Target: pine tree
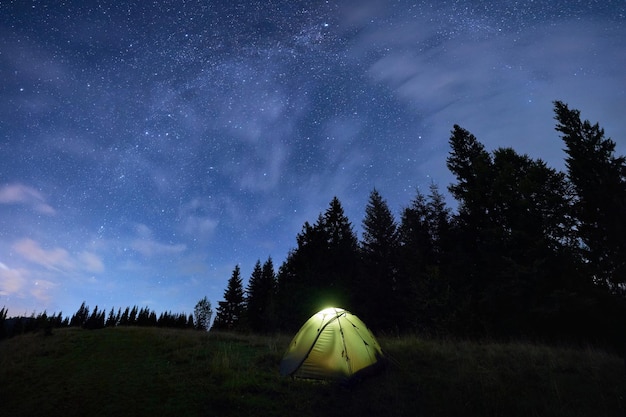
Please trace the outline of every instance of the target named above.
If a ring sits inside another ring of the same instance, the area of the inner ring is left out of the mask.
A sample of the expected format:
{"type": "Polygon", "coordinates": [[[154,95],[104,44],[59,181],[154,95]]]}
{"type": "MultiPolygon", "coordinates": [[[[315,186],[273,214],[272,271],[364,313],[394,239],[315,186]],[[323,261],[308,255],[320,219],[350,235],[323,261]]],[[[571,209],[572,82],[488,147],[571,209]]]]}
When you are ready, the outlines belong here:
{"type": "Polygon", "coordinates": [[[314,311],[332,305],[352,309],[353,303],[351,292],[358,272],[359,258],[358,240],[338,198],[334,197],[331,201],[329,207],[318,221],[316,228],[320,236],[320,246],[314,258],[309,259],[309,264],[316,272],[310,282],[314,295],[314,311]]]}
{"type": "Polygon", "coordinates": [[[72,317],[70,321],[70,326],[75,327],[82,327],[87,321],[89,317],[89,307],[85,305],[84,301],[79,308],[79,309],[72,317]]]}
{"type": "Polygon", "coordinates": [[[114,327],[117,325],[116,318],[114,310],[112,307],[107,318],[105,326],[108,327],[114,327]]]}
{"type": "Polygon", "coordinates": [[[64,327],[63,320],[62,312],[59,312],[53,319],[53,325],[55,328],[59,328],[64,327]]]}
{"type": "Polygon", "coordinates": [[[224,293],[224,301],[220,301],[216,312],[216,316],[213,328],[217,330],[235,330],[239,327],[245,307],[244,291],[240,271],[239,265],[236,265],[230,278],[226,289],[224,293]]]}
{"type": "Polygon", "coordinates": [[[459,220],[475,227],[482,227],[486,213],[485,200],[489,198],[492,160],[488,152],[484,149],[484,145],[478,141],[474,135],[455,124],[450,139],[451,152],[447,160],[447,166],[451,173],[455,175],[457,182],[448,187],[451,194],[459,203],[459,220]]]}
{"type": "Polygon", "coordinates": [[[357,281],[353,287],[357,298],[356,305],[369,326],[375,329],[389,330],[401,326],[400,320],[406,312],[398,302],[398,269],[397,265],[399,245],[396,222],[386,202],[375,188],[370,194],[363,221],[363,233],[360,248],[361,254],[362,270],[357,281]]]}
{"type": "Polygon", "coordinates": [[[136,325],[137,323],[138,308],[135,304],[131,310],[130,312],[128,322],[129,320],[129,325],[136,325]]]}
{"type": "Polygon", "coordinates": [[[276,292],[277,288],[276,275],[274,268],[272,257],[268,257],[263,265],[262,272],[262,289],[261,294],[264,294],[264,300],[263,323],[260,330],[263,332],[267,332],[276,331],[277,327],[276,304],[276,292]]]}
{"type": "Polygon", "coordinates": [[[302,321],[306,316],[310,310],[308,305],[309,301],[308,296],[306,282],[298,271],[301,267],[300,254],[294,249],[289,251],[285,260],[280,266],[276,275],[276,309],[281,313],[281,318],[277,323],[277,329],[285,331],[295,331],[302,325],[302,321]],[[299,300],[299,302],[294,302],[294,300],[299,300]]]}
{"type": "Polygon", "coordinates": [[[574,204],[575,214],[578,221],[578,235],[584,244],[584,254],[588,263],[589,272],[595,283],[605,286],[615,293],[626,294],[626,222],[623,217],[626,212],[626,157],[614,155],[616,143],[609,138],[605,138],[604,131],[597,123],[593,125],[587,120],[581,122],[579,110],[570,110],[565,103],[554,101],[557,124],[556,128],[565,144],[567,173],[576,193],[576,199],[574,204]]]}
{"type": "Polygon", "coordinates": [[[422,332],[440,332],[445,321],[448,308],[448,289],[447,278],[441,270],[442,260],[446,255],[445,243],[448,238],[449,215],[442,197],[433,184],[428,198],[418,191],[410,206],[403,210],[399,230],[399,249],[400,257],[398,279],[398,293],[397,302],[405,312],[401,327],[408,329],[416,329],[422,332]]]}
{"type": "Polygon", "coordinates": [[[130,309],[130,307],[126,307],[120,318],[120,319],[118,322],[120,326],[127,326],[132,324],[129,319],[130,309]]]}
{"type": "Polygon", "coordinates": [[[261,266],[260,260],[257,261],[250,277],[246,292],[246,306],[248,323],[252,331],[261,332],[267,332],[273,330],[275,326],[274,319],[274,310],[275,274],[273,268],[273,263],[271,257],[261,266]]]}
{"type": "Polygon", "coordinates": [[[136,322],[137,326],[141,326],[146,327],[150,325],[149,319],[150,315],[150,311],[148,307],[142,307],[139,311],[137,315],[137,320],[136,322]]]}
{"type": "Polygon", "coordinates": [[[105,323],[105,312],[98,309],[98,306],[96,306],[91,314],[88,318],[83,325],[84,328],[92,330],[96,329],[100,329],[104,327],[105,323]]]}
{"type": "Polygon", "coordinates": [[[357,238],[338,198],[334,196],[327,210],[319,215],[315,225],[305,222],[300,233],[296,237],[297,247],[289,252],[287,258],[280,267],[277,274],[276,309],[281,312],[280,326],[282,330],[291,331],[296,330],[305,319],[324,307],[335,306],[351,309],[352,303],[352,287],[355,283],[359,262],[358,243],[357,238]]]}
{"type": "Polygon", "coordinates": [[[116,315],[115,320],[116,325],[120,325],[121,323],[122,312],[121,311],[121,307],[119,307],[116,315]]]}
{"type": "Polygon", "coordinates": [[[253,271],[249,279],[247,288],[246,289],[246,313],[249,326],[252,331],[260,331],[262,325],[264,305],[265,301],[261,293],[262,289],[263,270],[260,260],[256,261],[253,271]]]}
{"type": "Polygon", "coordinates": [[[4,306],[0,311],[0,340],[5,339],[3,338],[7,337],[7,333],[5,328],[5,324],[8,312],[8,310],[4,306]]]}

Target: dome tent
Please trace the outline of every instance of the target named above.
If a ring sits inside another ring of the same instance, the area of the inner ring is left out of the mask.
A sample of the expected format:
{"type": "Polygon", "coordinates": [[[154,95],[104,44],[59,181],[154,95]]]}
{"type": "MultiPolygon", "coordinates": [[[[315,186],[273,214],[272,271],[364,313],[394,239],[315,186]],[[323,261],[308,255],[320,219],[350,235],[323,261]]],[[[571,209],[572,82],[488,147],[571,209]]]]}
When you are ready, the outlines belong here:
{"type": "Polygon", "coordinates": [[[381,347],[369,329],[358,317],[343,309],[337,308],[327,308],[317,313],[307,320],[294,337],[282,359],[280,366],[280,374],[284,376],[290,375],[305,378],[338,380],[343,382],[347,382],[355,379],[362,375],[375,371],[383,365],[383,355],[381,347]]]}

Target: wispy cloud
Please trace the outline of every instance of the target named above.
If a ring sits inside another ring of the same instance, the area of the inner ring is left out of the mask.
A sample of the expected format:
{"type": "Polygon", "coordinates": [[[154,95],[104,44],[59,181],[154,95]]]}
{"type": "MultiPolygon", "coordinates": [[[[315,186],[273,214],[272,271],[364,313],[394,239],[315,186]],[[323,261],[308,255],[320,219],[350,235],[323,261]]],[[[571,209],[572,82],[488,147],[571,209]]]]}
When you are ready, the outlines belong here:
{"type": "Polygon", "coordinates": [[[52,299],[53,291],[57,284],[49,280],[39,278],[29,270],[20,268],[10,268],[5,264],[0,262],[0,296],[5,297],[9,300],[24,299],[31,297],[44,306],[52,299]]]}
{"type": "Polygon", "coordinates": [[[10,268],[3,263],[0,262],[0,296],[12,296],[20,293],[27,283],[26,273],[24,270],[14,269],[10,268]]]}
{"type": "Polygon", "coordinates": [[[170,255],[182,253],[186,250],[187,246],[184,244],[168,244],[159,242],[154,238],[152,229],[144,224],[137,224],[136,230],[138,237],[132,241],[130,245],[132,249],[147,257],[151,257],[157,255],[170,255]]]}
{"type": "Polygon", "coordinates": [[[215,210],[209,199],[203,198],[192,198],[190,201],[180,206],[179,213],[181,220],[181,227],[184,234],[198,238],[205,238],[211,236],[217,227],[219,223],[218,217],[214,214],[215,210]]]}
{"type": "Polygon", "coordinates": [[[41,247],[39,243],[34,240],[27,238],[18,241],[13,245],[13,249],[20,255],[27,260],[31,262],[45,267],[48,269],[60,271],[66,271],[74,268],[75,264],[70,254],[67,250],[58,247],[51,249],[45,249],[41,247]]]}
{"type": "Polygon", "coordinates": [[[78,257],[83,267],[86,271],[96,273],[103,272],[105,268],[102,259],[97,255],[93,253],[87,251],[79,253],[78,257]]]}
{"type": "Polygon", "coordinates": [[[23,258],[32,263],[42,266],[51,271],[62,272],[78,271],[94,273],[103,272],[105,269],[103,261],[97,254],[88,251],[84,251],[74,255],[64,248],[56,247],[49,249],[43,248],[39,242],[29,238],[25,238],[19,240],[12,245],[13,250],[23,258]]]}
{"type": "Polygon", "coordinates": [[[53,299],[53,289],[59,285],[54,282],[46,280],[37,280],[32,283],[30,290],[30,294],[37,300],[44,305],[53,299]]]}
{"type": "Polygon", "coordinates": [[[55,209],[47,203],[44,195],[34,188],[20,184],[6,184],[0,188],[0,204],[22,204],[30,206],[35,210],[40,213],[51,215],[56,213],[55,209]]]}
{"type": "Polygon", "coordinates": [[[206,236],[211,234],[216,228],[218,224],[217,220],[208,217],[204,217],[191,215],[184,220],[184,224],[183,229],[187,234],[192,235],[196,235],[206,236]]]}
{"type": "Polygon", "coordinates": [[[157,255],[169,255],[181,253],[186,250],[186,244],[166,244],[158,242],[154,240],[144,239],[138,239],[132,242],[132,248],[143,255],[149,257],[157,255]]]}

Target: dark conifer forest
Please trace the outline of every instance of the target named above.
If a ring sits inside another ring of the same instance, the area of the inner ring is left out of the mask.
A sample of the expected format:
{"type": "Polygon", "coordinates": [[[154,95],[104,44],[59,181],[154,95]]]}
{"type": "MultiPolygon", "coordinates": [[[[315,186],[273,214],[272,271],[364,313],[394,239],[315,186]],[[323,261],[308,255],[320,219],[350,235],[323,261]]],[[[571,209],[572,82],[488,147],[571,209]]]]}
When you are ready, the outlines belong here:
{"type": "MultiPolygon", "coordinates": [[[[549,167],[544,161],[521,154],[508,147],[490,151],[470,132],[455,124],[450,134],[447,167],[456,179],[446,189],[457,204],[454,211],[446,203],[445,191],[432,183],[427,194],[418,192],[396,218],[380,191],[372,189],[365,209],[361,236],[357,236],[338,197],[332,197],[327,209],[312,223],[306,222],[296,237],[294,247],[276,271],[272,259],[257,262],[245,288],[239,265],[234,268],[222,301],[217,303],[212,329],[263,333],[296,331],[307,318],[326,306],[344,307],[361,317],[373,331],[386,334],[414,333],[446,337],[594,344],[622,350],[625,342],[626,309],[626,158],[615,154],[616,143],[606,137],[600,125],[581,120],[580,112],[559,101],[554,103],[556,127],[566,155],[564,173],[549,167]]],[[[89,328],[132,324],[207,329],[212,316],[211,304],[204,298],[196,307],[196,325],[192,315],[165,313],[158,317],[146,307],[106,312],[86,308],[84,304],[72,318],[63,320],[61,314],[34,318],[21,327],[49,321],[50,326],[74,325],[89,328]]],[[[0,336],[7,336],[7,326],[2,325],[0,336]]],[[[0,314],[1,321],[7,321],[5,308],[0,314]]]]}
{"type": "Polygon", "coordinates": [[[605,137],[600,125],[581,120],[579,112],[558,101],[554,103],[556,126],[566,154],[566,172],[558,172],[540,159],[533,159],[507,147],[490,151],[472,134],[456,124],[450,133],[447,166],[456,179],[447,189],[458,205],[454,212],[447,206],[443,190],[433,183],[427,195],[418,192],[396,220],[380,191],[372,189],[362,223],[362,236],[358,237],[337,196],[313,224],[306,222],[296,237],[296,245],[274,275],[269,258],[263,269],[258,261],[245,291],[236,267],[217,314],[215,327],[257,331],[296,331],[305,319],[327,305],[343,306],[361,317],[374,331],[393,334],[412,333],[471,338],[526,339],[550,342],[599,343],[617,348],[624,344],[626,279],[626,158],[615,155],[615,142],[605,137]]]}

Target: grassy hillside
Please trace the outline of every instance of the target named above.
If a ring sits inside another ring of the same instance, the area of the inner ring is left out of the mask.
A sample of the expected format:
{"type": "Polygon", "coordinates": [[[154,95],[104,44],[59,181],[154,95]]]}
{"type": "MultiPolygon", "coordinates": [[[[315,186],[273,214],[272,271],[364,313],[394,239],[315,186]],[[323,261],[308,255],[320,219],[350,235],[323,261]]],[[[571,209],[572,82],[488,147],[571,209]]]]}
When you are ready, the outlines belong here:
{"type": "Polygon", "coordinates": [[[278,364],[290,337],[256,337],[151,328],[116,328],[93,331],[74,329],[56,330],[52,336],[29,334],[0,342],[0,415],[7,416],[300,416],[365,416],[369,415],[420,416],[624,416],[626,412],[626,380],[622,358],[592,349],[559,349],[527,344],[486,344],[445,342],[415,338],[380,339],[381,344],[394,361],[387,372],[348,389],[329,383],[283,378],[278,375],[278,364]]]}

